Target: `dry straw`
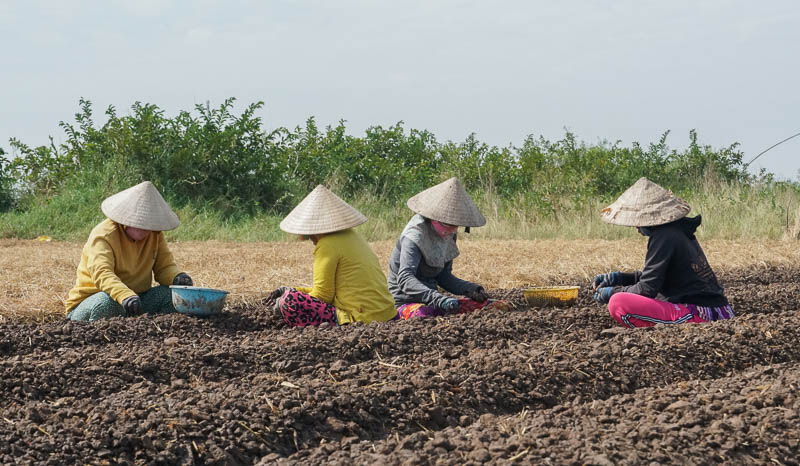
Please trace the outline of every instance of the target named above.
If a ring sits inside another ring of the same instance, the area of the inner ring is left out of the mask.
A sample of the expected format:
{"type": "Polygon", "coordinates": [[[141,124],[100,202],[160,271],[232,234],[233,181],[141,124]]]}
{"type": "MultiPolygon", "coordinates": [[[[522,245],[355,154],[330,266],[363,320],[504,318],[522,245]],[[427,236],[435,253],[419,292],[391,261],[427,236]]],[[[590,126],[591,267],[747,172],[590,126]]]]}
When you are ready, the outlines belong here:
{"type": "MultiPolygon", "coordinates": [[[[642,238],[612,241],[602,240],[480,240],[467,237],[458,241],[463,256],[453,264],[457,276],[480,283],[488,289],[554,285],[587,285],[594,274],[614,270],[634,270],[642,268],[646,249],[646,241],[642,238]]],[[[209,241],[171,243],[170,247],[180,268],[191,274],[196,285],[229,290],[231,304],[255,302],[280,285],[307,286],[312,285],[313,245],[309,242],[239,243],[209,241]]],[[[81,254],[82,243],[44,242],[29,240],[0,240],[0,303],[0,323],[11,321],[50,321],[64,318],[64,298],[75,281],[76,268],[81,254]]],[[[740,268],[759,268],[770,264],[795,266],[800,260],[800,250],[793,241],[754,241],[705,240],[703,247],[714,270],[719,273],[740,268]]],[[[395,240],[370,243],[385,271],[395,240]]]]}

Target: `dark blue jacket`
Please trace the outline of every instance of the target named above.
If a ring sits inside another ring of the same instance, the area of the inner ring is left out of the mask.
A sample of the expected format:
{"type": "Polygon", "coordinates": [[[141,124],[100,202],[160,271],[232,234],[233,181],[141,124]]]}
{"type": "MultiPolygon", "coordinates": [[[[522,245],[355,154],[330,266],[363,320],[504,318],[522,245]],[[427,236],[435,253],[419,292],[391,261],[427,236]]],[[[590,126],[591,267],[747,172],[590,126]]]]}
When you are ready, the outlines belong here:
{"type": "Polygon", "coordinates": [[[649,228],[650,232],[643,271],[622,274],[623,284],[616,291],[629,292],[652,298],[661,295],[668,301],[673,303],[692,304],[711,307],[720,307],[728,304],[724,292],[708,262],[705,255],[694,234],[702,219],[699,215],[693,218],[685,218],[666,224],[649,228]]]}

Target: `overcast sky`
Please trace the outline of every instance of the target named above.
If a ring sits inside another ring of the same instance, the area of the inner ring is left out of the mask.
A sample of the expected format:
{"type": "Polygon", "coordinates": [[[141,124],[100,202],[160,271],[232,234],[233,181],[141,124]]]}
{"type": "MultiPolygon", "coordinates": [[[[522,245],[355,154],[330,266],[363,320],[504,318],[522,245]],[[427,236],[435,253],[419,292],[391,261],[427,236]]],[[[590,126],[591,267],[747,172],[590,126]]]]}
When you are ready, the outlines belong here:
{"type": "MultiPolygon", "coordinates": [[[[671,129],[670,145],[684,148],[691,128],[698,130],[701,142],[718,147],[739,141],[747,160],[770,145],[800,131],[800,3],[793,0],[747,1],[664,0],[586,1],[327,0],[311,1],[28,1],[0,0],[0,146],[9,151],[8,139],[15,136],[30,145],[46,144],[48,134],[64,140],[57,122],[72,119],[81,96],[93,101],[98,118],[111,103],[124,115],[135,100],[157,104],[170,116],[208,100],[215,106],[227,97],[237,97],[240,106],[263,99],[265,107],[261,115],[267,128],[298,125],[314,115],[323,126],[345,119],[352,134],[360,135],[368,125],[389,125],[402,120],[409,127],[431,130],[440,140],[462,140],[470,133],[493,145],[521,144],[528,133],[558,140],[567,128],[589,143],[604,139],[650,143],[671,129]]],[[[793,179],[800,168],[800,136],[767,153],[753,165],[793,179]]]]}

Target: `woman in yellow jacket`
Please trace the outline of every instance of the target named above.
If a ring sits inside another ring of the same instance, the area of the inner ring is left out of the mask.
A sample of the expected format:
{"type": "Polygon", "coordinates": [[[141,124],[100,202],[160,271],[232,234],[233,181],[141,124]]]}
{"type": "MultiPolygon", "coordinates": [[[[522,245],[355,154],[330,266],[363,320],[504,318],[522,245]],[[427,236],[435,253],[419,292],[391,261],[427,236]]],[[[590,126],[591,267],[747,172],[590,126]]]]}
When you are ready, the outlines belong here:
{"type": "Polygon", "coordinates": [[[164,238],[163,231],[175,229],[179,224],[179,220],[152,183],[147,181],[111,196],[102,202],[101,209],[107,218],[93,229],[83,249],[75,285],[69,293],[66,303],[67,317],[72,320],[93,321],[101,318],[134,315],[144,312],[153,314],[174,312],[169,285],[192,285],[192,279],[178,268],[164,238]],[[152,287],[153,277],[162,286],[152,287]]]}
{"type": "Polygon", "coordinates": [[[386,278],[381,268],[377,257],[369,245],[353,228],[367,221],[366,217],[322,185],[318,185],[280,224],[282,230],[308,238],[315,244],[312,288],[278,288],[271,295],[286,322],[291,326],[315,326],[325,322],[336,325],[358,322],[388,321],[397,317],[394,301],[389,291],[386,278]]]}

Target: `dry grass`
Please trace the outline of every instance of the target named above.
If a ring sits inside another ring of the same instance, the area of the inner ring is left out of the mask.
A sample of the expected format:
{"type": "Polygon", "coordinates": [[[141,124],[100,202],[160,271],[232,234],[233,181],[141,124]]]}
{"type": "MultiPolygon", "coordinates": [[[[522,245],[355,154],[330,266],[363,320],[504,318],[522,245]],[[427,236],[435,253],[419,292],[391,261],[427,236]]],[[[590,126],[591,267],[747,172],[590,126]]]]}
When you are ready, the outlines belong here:
{"type": "MultiPolygon", "coordinates": [[[[641,238],[611,241],[593,240],[499,240],[467,239],[461,241],[462,256],[454,262],[456,275],[481,283],[488,288],[508,288],[533,285],[587,282],[594,274],[615,269],[631,270],[641,268],[645,250],[645,240],[641,238]]],[[[180,266],[193,276],[197,285],[230,290],[233,303],[260,298],[278,286],[310,284],[312,277],[313,246],[307,242],[257,243],[192,242],[172,243],[171,248],[180,266]]],[[[78,243],[54,242],[45,243],[27,240],[0,240],[0,322],[11,320],[47,321],[63,317],[63,301],[74,280],[82,245],[78,243]]],[[[702,243],[713,267],[720,271],[761,264],[796,264],[800,259],[800,252],[795,241],[771,241],[749,242],[725,240],[707,240],[702,243]]],[[[371,243],[385,270],[395,241],[380,241],[371,243]]]]}

